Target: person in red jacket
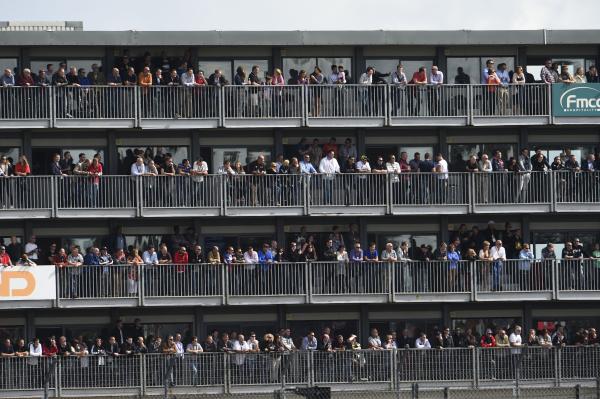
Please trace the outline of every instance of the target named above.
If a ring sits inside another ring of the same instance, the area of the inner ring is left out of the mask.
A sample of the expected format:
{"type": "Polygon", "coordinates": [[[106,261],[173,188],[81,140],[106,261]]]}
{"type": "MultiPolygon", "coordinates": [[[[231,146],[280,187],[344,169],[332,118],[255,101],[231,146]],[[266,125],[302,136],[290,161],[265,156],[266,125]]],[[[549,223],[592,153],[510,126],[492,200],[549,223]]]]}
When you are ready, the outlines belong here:
{"type": "Polygon", "coordinates": [[[19,76],[17,83],[18,86],[24,86],[28,87],[33,86],[35,85],[33,77],[30,70],[31,69],[25,68],[19,76]]]}
{"type": "Polygon", "coordinates": [[[43,347],[43,351],[42,352],[43,356],[55,357],[58,353],[58,349],[55,338],[50,338],[48,342],[48,345],[43,347]]]}
{"type": "MultiPolygon", "coordinates": [[[[189,295],[188,290],[189,283],[187,283],[188,277],[191,277],[191,270],[185,270],[188,269],[186,265],[189,263],[189,255],[186,250],[185,246],[181,245],[178,250],[173,257],[173,262],[176,266],[176,276],[175,280],[176,282],[175,290],[184,290],[179,294],[184,296],[189,295]]],[[[195,282],[192,278],[192,284],[195,282]]],[[[193,289],[195,292],[195,286],[193,289]]]]}
{"type": "Polygon", "coordinates": [[[487,329],[485,334],[481,339],[481,347],[488,348],[497,346],[496,345],[496,341],[491,329],[487,329]]]}

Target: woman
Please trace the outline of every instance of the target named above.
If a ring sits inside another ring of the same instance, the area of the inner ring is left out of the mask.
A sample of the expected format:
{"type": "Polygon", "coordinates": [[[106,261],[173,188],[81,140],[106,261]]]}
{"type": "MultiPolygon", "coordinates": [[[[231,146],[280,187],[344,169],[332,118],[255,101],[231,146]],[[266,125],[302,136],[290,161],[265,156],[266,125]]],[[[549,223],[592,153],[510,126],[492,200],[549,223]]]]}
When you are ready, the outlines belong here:
{"type": "Polygon", "coordinates": [[[523,107],[526,102],[525,99],[525,93],[527,89],[524,85],[525,85],[525,76],[523,68],[524,67],[518,66],[515,69],[511,82],[513,85],[515,101],[514,107],[514,111],[515,115],[521,115],[523,112],[523,107]]]}
{"type": "Polygon", "coordinates": [[[17,176],[23,176],[21,177],[29,176],[31,173],[30,167],[27,159],[25,155],[20,155],[19,159],[17,163],[14,167],[14,174],[17,176]]]}
{"type": "Polygon", "coordinates": [[[497,96],[498,88],[501,84],[501,79],[497,76],[495,68],[491,67],[488,69],[488,73],[487,86],[488,84],[487,92],[483,92],[486,96],[485,104],[487,105],[487,109],[485,110],[484,115],[489,116],[493,116],[495,113],[497,101],[497,96]]]}
{"type": "Polygon", "coordinates": [[[309,79],[305,70],[300,70],[299,74],[298,75],[297,84],[300,85],[305,85],[309,84],[309,79]]]}
{"type": "Polygon", "coordinates": [[[457,288],[456,284],[459,271],[459,263],[461,259],[460,255],[457,251],[453,243],[450,243],[448,246],[447,258],[449,262],[448,265],[448,282],[449,286],[448,287],[447,292],[455,292],[457,288]]]}
{"type": "Polygon", "coordinates": [[[87,172],[90,177],[90,206],[95,209],[98,205],[99,189],[100,176],[102,176],[103,170],[102,164],[100,163],[98,158],[94,157],[91,162],[88,168],[87,172]]]}
{"type": "Polygon", "coordinates": [[[336,340],[332,346],[333,351],[346,351],[347,347],[346,343],[344,339],[343,335],[338,335],[336,338],[336,340]]]}
{"type": "MultiPolygon", "coordinates": [[[[313,99],[314,106],[312,114],[313,117],[319,117],[320,115],[321,99],[323,87],[312,87],[309,92],[309,94],[313,99]]],[[[323,85],[325,82],[325,77],[319,67],[315,66],[313,73],[309,77],[309,84],[314,85],[323,85]]]]}
{"type": "Polygon", "coordinates": [[[587,83],[587,80],[584,69],[583,67],[578,67],[575,74],[574,78],[574,82],[577,83],[587,83]]]}
{"type": "Polygon", "coordinates": [[[486,240],[483,243],[483,248],[479,252],[478,256],[481,263],[481,268],[479,272],[479,282],[480,284],[479,289],[482,291],[490,291],[490,285],[491,267],[493,260],[491,253],[490,246],[490,242],[486,240]]]}
{"type": "Polygon", "coordinates": [[[482,197],[481,199],[483,203],[487,203],[489,195],[489,187],[490,173],[493,172],[493,168],[492,163],[489,159],[488,155],[484,153],[481,157],[480,168],[480,172],[485,172],[479,175],[480,182],[480,186],[478,187],[478,191],[482,197]]]}
{"type": "Polygon", "coordinates": [[[304,252],[304,256],[307,262],[316,262],[318,259],[318,257],[314,244],[310,243],[304,252]]]}
{"type": "Polygon", "coordinates": [[[335,254],[337,262],[336,273],[336,279],[334,291],[337,289],[339,293],[346,293],[347,289],[348,278],[346,269],[349,262],[349,257],[344,245],[340,244],[335,254]]]}
{"type": "Polygon", "coordinates": [[[284,92],[285,80],[281,70],[277,67],[274,71],[271,83],[272,86],[278,86],[273,90],[272,94],[273,110],[274,116],[279,117],[285,115],[284,102],[284,92]]]}
{"type": "Polygon", "coordinates": [[[201,86],[206,86],[208,83],[204,75],[204,73],[201,69],[196,75],[195,77],[195,81],[196,85],[201,86]]]}
{"type": "Polygon", "coordinates": [[[132,252],[127,258],[127,263],[131,265],[128,272],[128,276],[127,289],[129,296],[137,295],[138,289],[138,282],[139,268],[143,263],[143,261],[139,254],[138,248],[133,248],[132,252]]]}
{"type": "Polygon", "coordinates": [[[233,171],[234,174],[231,179],[235,201],[238,206],[244,206],[247,197],[246,186],[247,188],[246,181],[244,175],[246,174],[244,169],[240,161],[236,161],[234,164],[233,171]]]}
{"type": "Polygon", "coordinates": [[[466,253],[465,258],[467,262],[467,267],[463,269],[464,271],[463,276],[461,276],[463,285],[467,291],[470,291],[471,271],[476,270],[476,267],[478,258],[477,254],[473,248],[469,248],[466,253]]]}
{"type": "Polygon", "coordinates": [[[575,83],[575,80],[573,76],[569,71],[569,69],[568,65],[562,65],[561,68],[561,72],[559,76],[559,82],[566,83],[575,83]]]}
{"type": "MultiPolygon", "coordinates": [[[[26,182],[24,179],[17,179],[14,181],[10,181],[6,183],[11,184],[17,184],[17,195],[16,204],[11,205],[19,206],[25,208],[29,208],[29,199],[28,191],[25,186],[26,182]]],[[[18,162],[14,166],[13,170],[15,176],[24,177],[28,177],[31,173],[30,167],[28,161],[25,155],[20,155],[18,162]]]]}

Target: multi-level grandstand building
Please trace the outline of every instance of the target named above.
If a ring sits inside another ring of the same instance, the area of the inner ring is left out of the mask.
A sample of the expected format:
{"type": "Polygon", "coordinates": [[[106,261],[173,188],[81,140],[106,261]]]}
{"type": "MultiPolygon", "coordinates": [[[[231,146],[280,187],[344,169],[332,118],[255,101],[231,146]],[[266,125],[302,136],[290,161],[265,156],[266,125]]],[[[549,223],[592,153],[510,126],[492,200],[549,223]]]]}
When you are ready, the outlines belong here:
{"type": "Polygon", "coordinates": [[[600,60],[599,31],[527,31],[94,32],[90,31],[0,32],[0,136],[0,235],[13,264],[26,252],[38,267],[5,267],[0,275],[0,332],[1,338],[108,335],[118,318],[129,324],[138,318],[146,335],[188,334],[204,338],[213,331],[255,331],[259,337],[287,326],[295,337],[329,327],[345,337],[355,333],[366,348],[370,330],[431,333],[444,326],[484,334],[485,330],[520,325],[538,330],[562,326],[572,339],[580,327],[600,326],[600,129],[600,78],[595,66],[600,60]],[[115,265],[73,266],[72,246],[85,254],[99,250],[98,260],[108,252],[115,265]],[[156,263],[145,252],[152,246],[158,254],[156,263]],[[530,258],[522,254],[525,243],[530,245],[530,258]]]}

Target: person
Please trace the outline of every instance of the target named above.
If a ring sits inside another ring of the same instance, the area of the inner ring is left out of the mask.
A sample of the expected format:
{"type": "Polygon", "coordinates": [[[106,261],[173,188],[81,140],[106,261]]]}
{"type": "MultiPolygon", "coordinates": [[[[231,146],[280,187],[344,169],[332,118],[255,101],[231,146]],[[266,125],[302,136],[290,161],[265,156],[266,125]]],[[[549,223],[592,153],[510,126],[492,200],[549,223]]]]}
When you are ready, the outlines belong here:
{"type": "Polygon", "coordinates": [[[335,175],[336,174],[340,173],[340,167],[336,158],[335,157],[335,153],[333,148],[326,153],[327,155],[320,161],[319,166],[319,172],[324,175],[321,176],[323,187],[323,205],[331,205],[333,200],[332,196],[333,192],[335,175]]]}
{"type": "Polygon", "coordinates": [[[584,68],[582,67],[578,67],[574,76],[574,83],[587,83],[587,79],[584,68]]]}
{"type": "Polygon", "coordinates": [[[301,350],[306,351],[316,351],[318,348],[318,344],[314,331],[311,331],[303,338],[301,346],[301,350]]]}
{"type": "Polygon", "coordinates": [[[501,245],[503,244],[501,240],[496,240],[495,244],[490,251],[490,255],[493,260],[492,269],[493,267],[492,289],[495,291],[501,291],[503,287],[503,266],[506,259],[506,253],[505,248],[501,245]]]}
{"type": "Polygon", "coordinates": [[[422,331],[419,337],[415,342],[415,348],[418,349],[431,349],[431,345],[425,333],[423,332],[422,331]]]}

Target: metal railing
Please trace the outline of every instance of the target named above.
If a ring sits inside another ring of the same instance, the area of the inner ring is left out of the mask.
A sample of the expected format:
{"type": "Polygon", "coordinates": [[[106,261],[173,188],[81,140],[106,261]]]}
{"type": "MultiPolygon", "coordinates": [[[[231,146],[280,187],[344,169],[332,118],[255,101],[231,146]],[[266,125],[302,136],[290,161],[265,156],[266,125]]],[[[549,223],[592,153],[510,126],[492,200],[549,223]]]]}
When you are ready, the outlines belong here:
{"type": "Polygon", "coordinates": [[[320,85],[308,86],[307,106],[309,118],[384,118],[387,114],[387,85],[336,84],[334,85],[320,85]]]}
{"type": "Polygon", "coordinates": [[[150,87],[139,87],[140,119],[220,119],[221,90],[214,86],[196,86],[192,87],[176,86],[152,86],[150,87]]]}
{"type": "MultiPolygon", "coordinates": [[[[49,125],[69,119],[82,120],[131,120],[134,126],[141,126],[140,121],[181,119],[188,120],[214,120],[221,126],[228,126],[227,121],[244,120],[277,126],[277,119],[285,124],[292,120],[302,127],[320,119],[346,120],[351,125],[353,120],[379,120],[382,125],[393,125],[412,118],[411,124],[431,124],[442,118],[463,118],[462,124],[475,123],[477,118],[487,118],[493,123],[501,124],[503,119],[514,122],[515,118],[535,118],[537,123],[552,123],[550,116],[551,86],[544,84],[475,85],[384,85],[338,84],[332,85],[236,86],[196,86],[192,87],[174,86],[100,86],[16,87],[0,88],[0,120],[12,121],[43,120],[49,125]]],[[[245,126],[235,123],[230,126],[245,126]]]]}
{"type": "Polygon", "coordinates": [[[124,264],[97,266],[69,266],[57,267],[57,288],[59,305],[63,300],[92,299],[101,300],[130,298],[143,305],[145,299],[178,299],[192,298],[219,299],[222,304],[258,303],[273,297],[296,303],[344,302],[352,296],[354,301],[370,301],[387,302],[444,299],[451,296],[464,301],[481,300],[492,294],[497,298],[518,299],[520,294],[545,294],[540,299],[555,300],[571,292],[600,296],[600,259],[568,260],[518,260],[499,261],[410,261],[386,262],[360,261],[276,263],[192,264],[174,264],[140,265],[124,264]]]}
{"type": "Polygon", "coordinates": [[[107,210],[144,217],[144,210],[150,210],[150,216],[157,216],[156,211],[194,212],[212,216],[269,213],[281,211],[302,215],[321,214],[334,211],[341,212],[352,209],[356,212],[376,214],[390,214],[414,210],[415,206],[434,213],[473,213],[494,211],[527,212],[533,209],[545,212],[563,211],[584,212],[600,209],[600,172],[561,171],[557,172],[475,172],[378,174],[372,173],[299,174],[172,176],[120,176],[116,175],[90,176],[86,175],[52,176],[0,177],[0,214],[5,210],[31,210],[46,211],[53,217],[69,216],[75,211],[82,216],[91,210],[107,210]]]}
{"type": "Polygon", "coordinates": [[[139,88],[132,86],[83,86],[79,87],[67,86],[54,87],[54,100],[53,102],[55,119],[123,119],[134,120],[138,118],[138,105],[139,88]]]}
{"type": "Polygon", "coordinates": [[[472,100],[472,115],[475,117],[519,117],[548,116],[550,111],[549,105],[550,93],[549,95],[550,85],[546,84],[511,84],[507,85],[470,85],[472,100]]]}
{"type": "Polygon", "coordinates": [[[110,393],[135,397],[151,389],[173,387],[183,394],[190,389],[213,388],[222,393],[259,392],[278,386],[329,386],[333,389],[402,388],[416,382],[424,384],[449,383],[456,387],[511,386],[515,380],[522,386],[539,386],[556,387],[583,384],[595,385],[600,371],[600,350],[597,346],[537,347],[522,347],[364,350],[353,350],[273,352],[231,351],[193,354],[189,353],[173,355],[159,354],[142,354],[113,356],[81,355],[47,358],[18,357],[0,358],[0,397],[41,394],[44,379],[48,378],[55,397],[84,396],[96,396],[110,393]],[[57,364],[56,368],[48,367],[52,363],[57,364]]]}
{"type": "Polygon", "coordinates": [[[395,118],[428,117],[428,118],[451,117],[467,117],[469,110],[469,86],[465,85],[392,85],[390,88],[390,117],[395,118]]]}

